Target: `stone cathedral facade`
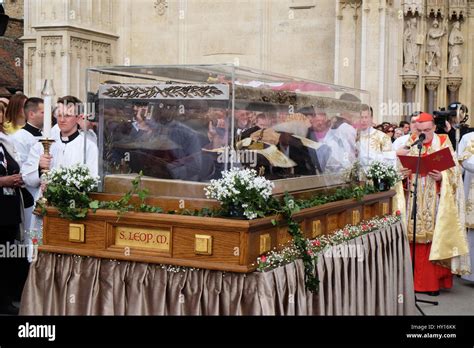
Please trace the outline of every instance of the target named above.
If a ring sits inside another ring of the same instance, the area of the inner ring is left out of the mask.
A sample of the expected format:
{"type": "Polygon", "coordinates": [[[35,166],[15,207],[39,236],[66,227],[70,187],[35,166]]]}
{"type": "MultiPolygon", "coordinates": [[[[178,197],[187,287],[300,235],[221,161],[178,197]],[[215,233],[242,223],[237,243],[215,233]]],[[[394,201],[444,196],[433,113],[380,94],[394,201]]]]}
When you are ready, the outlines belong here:
{"type": "Polygon", "coordinates": [[[412,104],[414,109],[432,111],[447,105],[450,101],[459,100],[471,108],[474,98],[472,91],[474,40],[474,0],[332,0],[24,0],[24,80],[25,94],[39,96],[43,79],[52,77],[58,95],[73,94],[84,98],[85,68],[90,66],[232,63],[279,73],[369,90],[376,119],[397,122],[406,112],[399,106],[412,104]]]}

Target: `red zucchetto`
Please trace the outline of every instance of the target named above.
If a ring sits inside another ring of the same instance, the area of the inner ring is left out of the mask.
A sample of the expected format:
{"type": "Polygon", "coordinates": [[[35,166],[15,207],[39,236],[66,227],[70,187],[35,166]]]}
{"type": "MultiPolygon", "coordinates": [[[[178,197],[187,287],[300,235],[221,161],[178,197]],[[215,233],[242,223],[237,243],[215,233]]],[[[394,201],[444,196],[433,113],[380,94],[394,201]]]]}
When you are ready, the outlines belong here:
{"type": "Polygon", "coordinates": [[[422,112],[424,113],[420,113],[418,117],[415,118],[415,121],[418,122],[427,122],[432,121],[433,123],[434,119],[433,116],[430,114],[426,113],[422,112]]]}

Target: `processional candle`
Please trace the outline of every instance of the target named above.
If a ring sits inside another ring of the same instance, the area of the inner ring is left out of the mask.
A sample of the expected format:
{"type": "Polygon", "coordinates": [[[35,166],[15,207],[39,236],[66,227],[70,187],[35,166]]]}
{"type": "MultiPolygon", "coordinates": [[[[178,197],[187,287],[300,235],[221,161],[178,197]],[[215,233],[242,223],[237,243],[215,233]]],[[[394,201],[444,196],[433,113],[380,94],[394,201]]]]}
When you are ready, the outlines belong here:
{"type": "Polygon", "coordinates": [[[44,85],[44,87],[41,93],[44,100],[44,113],[43,134],[44,138],[48,139],[51,138],[52,113],[52,101],[55,94],[53,85],[53,81],[46,79],[44,85]]]}

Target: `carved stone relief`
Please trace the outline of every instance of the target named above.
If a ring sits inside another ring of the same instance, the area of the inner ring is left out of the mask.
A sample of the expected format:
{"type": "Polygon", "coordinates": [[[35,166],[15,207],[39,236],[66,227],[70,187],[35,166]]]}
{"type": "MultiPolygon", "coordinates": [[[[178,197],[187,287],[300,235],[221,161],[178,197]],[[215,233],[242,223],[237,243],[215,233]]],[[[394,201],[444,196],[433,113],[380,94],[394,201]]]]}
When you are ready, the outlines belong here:
{"type": "Polygon", "coordinates": [[[110,64],[112,60],[111,53],[111,45],[107,43],[105,43],[93,41],[92,44],[92,57],[94,64],[96,63],[100,65],[109,64],[110,64]]]}
{"type": "Polygon", "coordinates": [[[62,36],[44,36],[46,37],[42,37],[41,53],[44,55],[48,54],[52,56],[54,56],[62,50],[62,36]]]}
{"type": "Polygon", "coordinates": [[[82,38],[71,37],[71,49],[73,54],[78,58],[87,58],[89,54],[90,40],[80,39],[82,38]]]}
{"type": "Polygon", "coordinates": [[[449,0],[449,17],[458,20],[466,16],[467,14],[467,9],[468,3],[467,5],[467,0],[449,0]]]}
{"type": "Polygon", "coordinates": [[[426,0],[427,5],[426,14],[428,17],[432,16],[437,17],[439,16],[443,18],[445,15],[445,0],[426,0]]]}
{"type": "Polygon", "coordinates": [[[422,16],[424,12],[424,4],[422,0],[405,0],[403,3],[403,8],[404,14],[405,16],[409,15],[409,14],[422,16]]]}
{"type": "Polygon", "coordinates": [[[411,18],[406,21],[406,26],[403,35],[404,39],[404,43],[403,52],[404,63],[403,67],[404,73],[412,74],[416,74],[418,70],[419,52],[420,47],[417,41],[418,32],[417,27],[417,22],[416,18],[411,18]]]}
{"type": "Polygon", "coordinates": [[[442,29],[438,20],[434,19],[431,24],[431,26],[427,34],[426,45],[425,66],[425,70],[427,74],[432,75],[439,75],[442,58],[441,53],[441,38],[448,32],[445,24],[442,29]]]}
{"type": "Polygon", "coordinates": [[[457,21],[453,23],[453,27],[449,36],[448,42],[449,48],[448,52],[449,56],[448,61],[448,73],[451,75],[461,75],[462,50],[463,51],[464,38],[460,29],[460,23],[461,22],[457,21]]]}
{"type": "Polygon", "coordinates": [[[340,0],[339,3],[337,17],[339,20],[343,19],[343,15],[342,14],[344,9],[351,9],[353,12],[353,18],[356,19],[358,18],[358,10],[362,4],[362,0],[340,0]]]}
{"type": "Polygon", "coordinates": [[[33,63],[34,59],[35,56],[37,51],[36,47],[29,47],[25,63],[27,66],[31,67],[33,63]]]}
{"type": "Polygon", "coordinates": [[[158,15],[163,16],[166,12],[167,7],[168,9],[168,1],[166,0],[155,0],[154,2],[154,6],[155,10],[158,15]]]}

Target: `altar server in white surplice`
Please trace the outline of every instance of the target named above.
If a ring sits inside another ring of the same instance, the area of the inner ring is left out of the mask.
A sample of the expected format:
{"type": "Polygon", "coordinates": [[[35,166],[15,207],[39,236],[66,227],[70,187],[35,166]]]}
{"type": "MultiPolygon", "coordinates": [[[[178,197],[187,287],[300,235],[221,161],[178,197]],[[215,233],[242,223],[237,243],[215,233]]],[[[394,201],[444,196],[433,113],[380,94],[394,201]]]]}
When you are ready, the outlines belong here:
{"type": "MultiPolygon", "coordinates": [[[[57,124],[53,126],[51,130],[51,138],[54,139],[59,139],[60,137],[60,130],[58,124],[57,124]]],[[[87,135],[88,139],[95,143],[97,145],[98,140],[97,135],[92,129],[88,129],[87,131],[87,135]]],[[[82,134],[86,133],[80,128],[78,129],[81,134],[82,134]]],[[[81,120],[80,119],[79,124],[83,124],[84,122],[85,121],[81,120]]]]}
{"type": "MultiPolygon", "coordinates": [[[[464,170],[464,189],[466,201],[466,218],[465,222],[468,229],[468,240],[470,252],[470,258],[471,268],[474,263],[474,133],[467,133],[462,137],[458,148],[459,160],[464,170]]],[[[463,275],[461,278],[474,282],[474,274],[472,273],[469,275],[463,275]]]]}
{"type": "Polygon", "coordinates": [[[360,129],[358,133],[357,148],[361,165],[365,169],[367,169],[373,161],[380,161],[396,167],[396,159],[397,161],[396,153],[392,148],[392,143],[390,137],[384,133],[375,129],[372,127],[373,119],[372,108],[366,105],[362,105],[361,115],[359,123],[360,129]]]}
{"type": "MultiPolygon", "coordinates": [[[[81,101],[73,96],[67,96],[59,99],[54,115],[57,119],[57,123],[60,130],[60,137],[55,140],[51,147],[49,156],[44,154],[42,144],[40,143],[33,146],[29,154],[27,162],[22,167],[22,171],[25,183],[30,186],[38,188],[41,186],[40,169],[49,169],[61,167],[68,167],[80,163],[86,164],[93,176],[98,176],[98,150],[97,146],[93,141],[84,139],[84,135],[78,131],[78,120],[79,116],[76,111],[81,101]],[[86,151],[83,150],[85,145],[86,151]]],[[[41,226],[41,219],[34,217],[30,228],[39,230],[41,226]]],[[[40,193],[35,199],[40,198],[40,193]]]]}
{"type": "MultiPolygon", "coordinates": [[[[31,149],[39,140],[42,136],[42,131],[44,115],[44,110],[43,99],[39,98],[29,98],[25,103],[24,108],[24,112],[26,120],[26,123],[24,127],[13,134],[11,138],[12,139],[20,159],[20,163],[26,163],[31,149]]],[[[29,229],[34,207],[33,205],[32,207],[24,209],[24,224],[25,229],[29,229]]],[[[34,198],[38,195],[38,188],[33,186],[26,186],[26,188],[34,198]]]]}

